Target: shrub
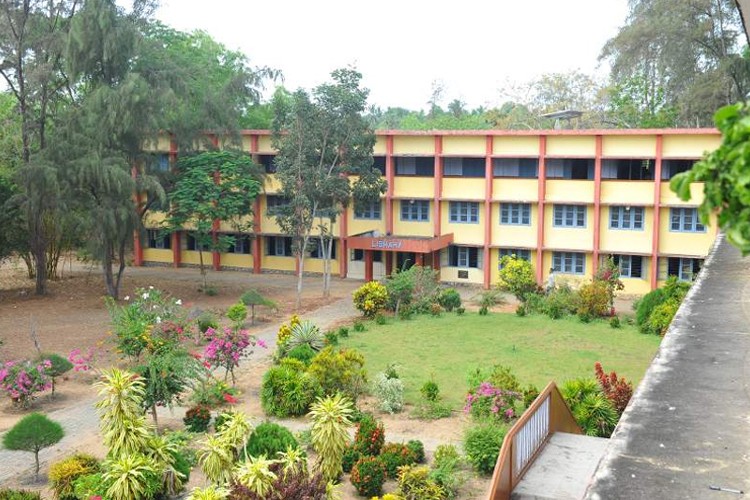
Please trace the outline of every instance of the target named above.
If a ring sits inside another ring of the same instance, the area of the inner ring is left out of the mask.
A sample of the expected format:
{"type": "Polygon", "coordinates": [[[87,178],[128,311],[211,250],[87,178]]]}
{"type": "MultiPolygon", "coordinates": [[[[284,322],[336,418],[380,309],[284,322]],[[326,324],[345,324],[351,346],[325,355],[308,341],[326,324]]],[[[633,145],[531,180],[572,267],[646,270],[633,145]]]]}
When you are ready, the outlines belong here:
{"type": "Polygon", "coordinates": [[[530,262],[523,259],[518,258],[514,255],[507,255],[502,257],[501,262],[502,267],[499,272],[499,288],[512,294],[521,302],[525,302],[528,296],[534,293],[538,288],[535,275],[530,262]]]}
{"type": "Polygon", "coordinates": [[[364,332],[366,329],[365,324],[360,321],[355,321],[353,324],[353,330],[356,332],[364,332]]]}
{"type": "Polygon", "coordinates": [[[243,302],[239,302],[234,304],[228,308],[226,314],[227,318],[231,321],[236,329],[238,329],[242,326],[245,321],[247,317],[247,307],[243,302]]]}
{"type": "Polygon", "coordinates": [[[37,363],[44,364],[45,360],[49,361],[50,366],[47,370],[47,374],[51,379],[51,385],[52,395],[54,396],[55,392],[56,378],[61,376],[73,369],[74,365],[67,358],[55,353],[49,353],[47,354],[43,354],[37,359],[37,363]]]}
{"type": "Polygon", "coordinates": [[[297,416],[304,415],[318,396],[322,395],[322,389],[316,378],[304,372],[304,364],[298,361],[303,366],[300,370],[289,363],[287,358],[280,366],[271,367],[264,376],[261,388],[261,403],[264,410],[267,414],[279,417],[297,416]]]}
{"type": "Polygon", "coordinates": [[[377,313],[381,311],[386,307],[388,299],[388,293],[386,287],[377,281],[371,281],[358,288],[353,294],[353,299],[355,307],[367,317],[374,317],[377,313]]]}
{"type": "Polygon", "coordinates": [[[467,381],[470,392],[478,388],[483,382],[487,382],[495,387],[506,391],[517,392],[522,392],[520,383],[517,378],[512,372],[511,368],[503,365],[496,365],[490,370],[485,370],[477,367],[467,375],[467,381]]]}
{"type": "Polygon", "coordinates": [[[429,402],[437,402],[440,398],[440,392],[438,384],[433,380],[427,380],[420,389],[420,393],[425,400],[429,402]]]}
{"type": "Polygon", "coordinates": [[[255,316],[255,306],[264,306],[274,310],[278,308],[277,304],[273,301],[263,296],[256,289],[250,289],[243,293],[240,298],[241,303],[251,308],[251,324],[254,324],[255,316]]]}
{"type": "Polygon", "coordinates": [[[353,445],[348,445],[345,450],[342,457],[342,468],[344,473],[350,473],[355,463],[363,456],[353,445]]]}
{"type": "Polygon", "coordinates": [[[399,472],[398,477],[399,491],[405,500],[444,500],[447,495],[443,488],[430,478],[430,471],[428,467],[424,466],[412,466],[402,468],[399,472]]]}
{"type": "Polygon", "coordinates": [[[225,381],[210,377],[200,380],[199,384],[195,386],[189,400],[196,405],[203,405],[213,409],[226,403],[239,394],[238,390],[225,382],[225,381]]]}
{"type": "Polygon", "coordinates": [[[465,309],[463,306],[459,306],[461,307],[456,308],[456,312],[458,316],[464,315],[466,310],[465,309]]]}
{"type": "Polygon", "coordinates": [[[442,311],[442,307],[437,303],[431,303],[430,306],[429,311],[432,317],[438,317],[441,315],[442,311]]]}
{"type": "Polygon", "coordinates": [[[301,345],[309,345],[314,351],[319,351],[324,347],[325,341],[324,335],[316,325],[309,321],[296,323],[291,329],[290,334],[284,345],[284,351],[294,348],[301,345]]]}
{"type": "Polygon", "coordinates": [[[523,304],[519,304],[516,308],[515,313],[517,316],[522,317],[526,316],[526,308],[523,304]]]}
{"type": "Polygon", "coordinates": [[[320,472],[309,474],[305,470],[299,469],[279,476],[271,489],[279,499],[322,499],[327,498],[326,493],[328,483],[320,472]]]}
{"type": "Polygon", "coordinates": [[[409,305],[404,305],[399,308],[398,315],[399,319],[404,320],[409,320],[413,318],[415,312],[413,308],[409,305]]]}
{"type": "Polygon", "coordinates": [[[384,443],[385,437],[385,430],[383,424],[371,415],[365,414],[360,420],[357,426],[357,430],[355,435],[354,446],[362,455],[369,456],[375,456],[379,455],[384,443]]]}
{"type": "Polygon", "coordinates": [[[204,432],[208,429],[211,419],[211,415],[210,408],[204,405],[197,405],[187,410],[183,421],[187,429],[191,432],[204,432]]]}
{"type": "Polygon", "coordinates": [[[351,425],[350,416],[352,412],[352,404],[347,398],[338,394],[334,396],[316,400],[309,414],[313,422],[311,432],[311,436],[313,447],[318,454],[320,467],[326,480],[331,481],[337,479],[342,470],[342,459],[349,440],[348,430],[351,425]]]}
{"type": "Polygon", "coordinates": [[[402,410],[404,402],[404,386],[402,381],[397,378],[390,378],[384,373],[380,373],[375,376],[372,389],[374,395],[378,401],[378,407],[380,410],[391,414],[399,412],[402,410]]]}
{"type": "Polygon", "coordinates": [[[513,419],[516,415],[516,404],[519,400],[521,395],[517,392],[508,391],[494,386],[488,382],[483,382],[479,387],[467,394],[464,411],[471,414],[473,418],[478,420],[485,419],[490,419],[507,422],[513,419]]]}
{"type": "Polygon", "coordinates": [[[633,394],[633,385],[623,377],[618,378],[615,370],[606,375],[600,362],[595,362],[595,374],[604,395],[609,399],[619,416],[621,416],[633,394]]]}
{"type": "Polygon", "coordinates": [[[410,465],[418,462],[415,452],[406,445],[393,443],[388,443],[384,445],[378,458],[385,467],[387,477],[396,479],[398,468],[405,465],[410,465]]]}
{"type": "Polygon", "coordinates": [[[600,387],[594,379],[574,379],[564,383],[561,390],[563,396],[570,408],[573,415],[585,434],[602,437],[609,437],[619,417],[613,405],[602,392],[600,387]]]}
{"type": "Polygon", "coordinates": [[[347,327],[343,327],[343,326],[339,328],[337,332],[339,337],[342,338],[347,338],[349,335],[349,330],[347,327]]]}
{"type": "Polygon", "coordinates": [[[406,446],[414,453],[415,459],[418,464],[424,462],[425,458],[424,444],[418,440],[409,440],[406,446]]]}
{"type": "Polygon", "coordinates": [[[557,287],[543,299],[543,312],[552,319],[559,319],[564,316],[569,314],[573,314],[577,312],[578,302],[578,294],[565,284],[557,287]]]}
{"type": "Polygon", "coordinates": [[[4,489],[0,489],[0,500],[42,500],[40,493],[26,490],[4,489]]]}
{"type": "Polygon", "coordinates": [[[247,330],[234,330],[229,328],[225,328],[221,331],[211,329],[207,330],[205,334],[209,341],[204,350],[203,357],[206,362],[213,368],[224,368],[225,372],[224,379],[231,374],[232,382],[234,385],[235,381],[234,369],[239,365],[241,357],[246,353],[247,349],[255,344],[247,330]]]}
{"type": "Polygon", "coordinates": [[[90,455],[77,453],[73,455],[51,464],[48,476],[51,488],[55,493],[56,498],[60,500],[75,500],[74,487],[75,480],[82,476],[95,473],[98,469],[98,463],[97,459],[90,455]]]}
{"type": "Polygon", "coordinates": [[[478,312],[478,313],[480,316],[484,316],[488,315],[489,311],[488,307],[483,305],[484,306],[481,306],[478,312]]]}
{"type": "Polygon", "coordinates": [[[664,335],[668,329],[680,305],[676,299],[671,298],[654,308],[645,324],[641,328],[641,332],[648,333],[659,335],[664,335]]]}
{"type": "Polygon", "coordinates": [[[383,463],[375,457],[368,457],[366,456],[357,461],[351,472],[351,481],[358,493],[362,496],[370,497],[380,495],[386,478],[386,469],[383,463]]]}
{"type": "Polygon", "coordinates": [[[597,318],[608,315],[611,307],[610,302],[610,294],[607,282],[599,280],[594,280],[593,282],[587,283],[580,287],[578,293],[578,297],[576,311],[579,317],[597,318]]]}
{"type": "Polygon", "coordinates": [[[454,445],[448,444],[438,445],[435,451],[434,456],[434,463],[437,468],[443,463],[456,462],[460,461],[461,456],[457,449],[454,445]]]}
{"type": "Polygon", "coordinates": [[[279,328],[277,335],[277,346],[280,353],[286,352],[286,344],[288,340],[291,336],[292,329],[301,323],[300,318],[295,314],[291,316],[289,323],[283,323],[279,328]]]}
{"type": "Polygon", "coordinates": [[[37,393],[50,388],[52,384],[48,371],[52,366],[50,360],[44,360],[36,365],[27,360],[19,361],[8,361],[0,369],[0,387],[11,399],[14,406],[18,406],[22,408],[26,408],[36,396],[37,393]]]}
{"type": "Polygon", "coordinates": [[[461,297],[458,291],[454,288],[448,288],[441,290],[438,296],[438,302],[447,312],[451,312],[455,309],[459,308],[462,302],[461,297]]]}
{"type": "Polygon", "coordinates": [[[366,386],[366,372],[364,368],[364,358],[361,353],[353,349],[345,349],[337,350],[329,346],[318,353],[309,366],[308,373],[318,381],[324,394],[331,395],[339,392],[355,401],[366,386]]]}
{"type": "Polygon", "coordinates": [[[214,313],[208,312],[203,312],[198,316],[197,321],[198,328],[201,333],[205,333],[208,329],[218,329],[219,325],[218,319],[214,313]]]}
{"type": "Polygon", "coordinates": [[[310,363],[317,353],[314,349],[307,344],[303,344],[289,350],[287,354],[287,358],[296,359],[304,363],[307,367],[310,363]]]}
{"type": "Polygon", "coordinates": [[[256,427],[250,436],[245,447],[247,454],[254,457],[259,457],[263,455],[270,459],[275,459],[278,452],[285,452],[290,446],[292,449],[299,448],[299,445],[293,434],[286,428],[280,425],[270,422],[264,422],[256,427]]]}
{"type": "Polygon", "coordinates": [[[154,461],[140,454],[125,454],[107,461],[103,465],[104,472],[102,477],[106,488],[106,498],[113,500],[136,500],[153,498],[161,489],[162,485],[161,476],[154,461]]]}
{"type": "Polygon", "coordinates": [[[464,440],[464,446],[466,457],[476,471],[482,474],[488,475],[493,472],[501,446],[507,430],[505,427],[485,423],[468,428],[465,433],[464,440]]]}
{"type": "Polygon", "coordinates": [[[621,328],[621,322],[619,317],[615,315],[610,318],[609,323],[610,327],[614,329],[618,329],[621,328]]]}
{"type": "Polygon", "coordinates": [[[83,499],[88,500],[95,497],[106,498],[106,485],[104,481],[102,473],[96,473],[82,476],[75,480],[73,484],[74,492],[74,497],[79,500],[83,499]]]}
{"type": "Polygon", "coordinates": [[[540,393],[539,389],[535,385],[529,384],[523,391],[522,395],[524,408],[528,408],[539,395],[540,393]]]}
{"type": "Polygon", "coordinates": [[[415,418],[427,420],[435,420],[452,416],[452,410],[450,406],[442,404],[438,402],[427,402],[424,404],[420,405],[415,408],[412,414],[415,418]]]}
{"type": "Polygon", "coordinates": [[[39,469],[39,452],[43,449],[58,443],[64,437],[64,432],[60,424],[47,418],[46,416],[35,412],[24,417],[19,421],[8,431],[2,436],[2,444],[6,449],[16,451],[26,451],[34,454],[35,464],[35,476],[38,477],[39,469]]]}

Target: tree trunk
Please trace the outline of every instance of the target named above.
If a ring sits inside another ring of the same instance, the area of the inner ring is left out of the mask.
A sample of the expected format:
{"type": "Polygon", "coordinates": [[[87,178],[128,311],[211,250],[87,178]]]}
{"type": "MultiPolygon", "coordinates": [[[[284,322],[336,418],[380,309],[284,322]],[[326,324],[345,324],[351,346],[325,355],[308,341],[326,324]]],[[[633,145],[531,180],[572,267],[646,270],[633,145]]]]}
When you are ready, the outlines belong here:
{"type": "Polygon", "coordinates": [[[119,290],[121,282],[122,277],[126,266],[125,257],[126,242],[125,238],[122,238],[119,244],[118,253],[119,266],[116,279],[114,285],[115,296],[114,297],[116,300],[119,296],[119,290]]]}
{"type": "Polygon", "coordinates": [[[158,420],[156,404],[151,405],[151,413],[154,424],[154,431],[156,435],[159,435],[158,428],[158,420]]]}
{"type": "Polygon", "coordinates": [[[46,272],[46,252],[43,244],[37,243],[34,254],[36,270],[36,286],[35,291],[36,295],[46,295],[46,283],[47,279],[46,272]]]}
{"type": "Polygon", "coordinates": [[[202,248],[200,246],[199,249],[199,263],[200,271],[202,278],[203,285],[202,288],[204,293],[206,292],[207,284],[207,275],[204,264],[202,248]]]}
{"type": "Polygon", "coordinates": [[[40,467],[39,460],[39,449],[35,449],[34,451],[35,457],[35,480],[38,481],[39,477],[39,471],[40,467]]]}
{"type": "Polygon", "coordinates": [[[114,299],[117,299],[117,291],[114,284],[114,278],[112,270],[112,263],[113,257],[110,243],[105,243],[102,259],[102,267],[107,291],[108,295],[114,299]]]}
{"type": "Polygon", "coordinates": [[[299,267],[297,279],[296,296],[295,309],[299,310],[301,306],[301,297],[303,286],[303,281],[304,259],[304,251],[299,255],[297,257],[299,264],[298,269],[299,267]]]}

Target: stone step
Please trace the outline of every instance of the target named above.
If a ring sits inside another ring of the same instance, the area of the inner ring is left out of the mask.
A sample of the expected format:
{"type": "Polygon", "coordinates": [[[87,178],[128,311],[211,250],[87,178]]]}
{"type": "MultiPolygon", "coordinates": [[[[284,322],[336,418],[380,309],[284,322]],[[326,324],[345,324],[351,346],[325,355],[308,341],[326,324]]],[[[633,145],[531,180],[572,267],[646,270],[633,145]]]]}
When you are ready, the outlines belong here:
{"type": "Polygon", "coordinates": [[[582,499],[609,442],[609,439],[558,432],[554,434],[512,494],[512,500],[578,500],[582,499]]]}

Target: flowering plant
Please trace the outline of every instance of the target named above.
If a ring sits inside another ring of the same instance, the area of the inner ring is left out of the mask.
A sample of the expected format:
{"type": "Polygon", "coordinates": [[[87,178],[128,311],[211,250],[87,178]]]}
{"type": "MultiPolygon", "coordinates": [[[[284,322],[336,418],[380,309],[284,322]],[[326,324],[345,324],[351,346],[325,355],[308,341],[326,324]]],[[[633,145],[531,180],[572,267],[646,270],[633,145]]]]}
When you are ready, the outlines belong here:
{"type": "Polygon", "coordinates": [[[226,327],[222,330],[215,330],[211,327],[205,332],[209,342],[204,349],[203,358],[212,368],[225,368],[224,381],[230,373],[233,385],[235,381],[234,369],[239,365],[240,358],[245,355],[248,348],[255,345],[255,339],[249,335],[248,330],[235,330],[226,327]]]}
{"type": "Polygon", "coordinates": [[[521,398],[521,394],[517,392],[500,389],[487,382],[482,382],[475,390],[467,394],[464,411],[471,414],[473,418],[478,419],[488,418],[496,420],[509,421],[516,417],[516,404],[521,398]]]}
{"type": "Polygon", "coordinates": [[[36,365],[27,360],[21,360],[19,361],[8,361],[0,369],[0,388],[7,393],[15,405],[26,408],[31,401],[35,398],[36,393],[46,390],[52,387],[52,382],[49,372],[53,366],[49,360],[43,360],[36,365]]]}

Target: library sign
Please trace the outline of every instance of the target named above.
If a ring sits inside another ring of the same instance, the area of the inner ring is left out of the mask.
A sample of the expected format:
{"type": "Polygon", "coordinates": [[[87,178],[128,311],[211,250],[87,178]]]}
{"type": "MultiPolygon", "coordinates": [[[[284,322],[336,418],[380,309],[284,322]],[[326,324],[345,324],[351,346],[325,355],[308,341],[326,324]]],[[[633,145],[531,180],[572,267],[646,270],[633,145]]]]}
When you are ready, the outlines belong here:
{"type": "Polygon", "coordinates": [[[402,239],[372,239],[371,244],[371,249],[386,250],[397,250],[402,248],[404,243],[402,239]]]}

